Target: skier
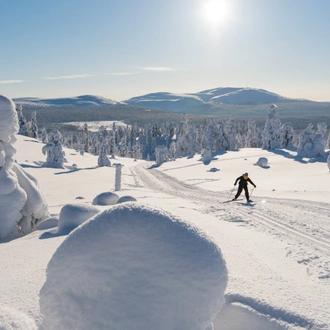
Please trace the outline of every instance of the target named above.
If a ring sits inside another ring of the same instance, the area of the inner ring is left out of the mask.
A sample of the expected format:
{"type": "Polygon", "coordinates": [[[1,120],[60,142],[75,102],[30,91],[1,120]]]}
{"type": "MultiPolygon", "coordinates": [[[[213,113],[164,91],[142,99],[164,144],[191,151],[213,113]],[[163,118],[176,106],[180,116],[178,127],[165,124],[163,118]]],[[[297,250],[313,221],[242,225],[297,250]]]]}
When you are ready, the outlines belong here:
{"type": "Polygon", "coordinates": [[[240,195],[243,189],[244,189],[247,202],[252,202],[249,197],[249,193],[247,185],[248,182],[254,186],[256,189],[256,186],[248,176],[248,173],[244,173],[243,175],[237,178],[234,184],[235,187],[238,181],[239,183],[239,184],[237,192],[233,200],[237,200],[237,199],[240,195]]]}

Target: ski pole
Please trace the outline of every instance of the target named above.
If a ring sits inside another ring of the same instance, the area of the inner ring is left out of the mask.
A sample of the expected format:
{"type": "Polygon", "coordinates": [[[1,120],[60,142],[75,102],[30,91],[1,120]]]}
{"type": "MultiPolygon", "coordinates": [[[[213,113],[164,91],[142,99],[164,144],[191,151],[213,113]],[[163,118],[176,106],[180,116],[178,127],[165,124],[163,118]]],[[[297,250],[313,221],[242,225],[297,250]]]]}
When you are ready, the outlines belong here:
{"type": "Polygon", "coordinates": [[[230,200],[232,194],[235,188],[235,186],[234,186],[230,193],[229,198],[228,196],[228,200],[230,200]]]}
{"type": "Polygon", "coordinates": [[[250,196],[251,197],[255,188],[253,187],[251,191],[250,196]]]}

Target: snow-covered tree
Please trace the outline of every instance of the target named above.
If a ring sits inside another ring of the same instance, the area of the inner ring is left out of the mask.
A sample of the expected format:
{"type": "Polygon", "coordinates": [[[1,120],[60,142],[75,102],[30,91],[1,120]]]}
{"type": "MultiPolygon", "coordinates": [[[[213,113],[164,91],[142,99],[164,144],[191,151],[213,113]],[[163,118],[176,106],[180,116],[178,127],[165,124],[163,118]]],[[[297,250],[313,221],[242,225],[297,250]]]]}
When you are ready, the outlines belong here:
{"type": "Polygon", "coordinates": [[[277,106],[276,105],[272,105],[269,110],[269,112],[266,118],[266,121],[264,129],[262,133],[262,148],[268,150],[272,150],[276,149],[281,148],[281,122],[278,116],[277,110],[277,106]]]}
{"type": "Polygon", "coordinates": [[[48,142],[42,149],[43,154],[47,154],[47,158],[45,164],[44,162],[43,167],[64,168],[64,160],[65,162],[64,156],[65,154],[62,148],[62,145],[60,141],[60,134],[58,130],[57,129],[53,129],[48,135],[48,142]]]}
{"type": "Polygon", "coordinates": [[[327,140],[325,145],[325,149],[330,149],[330,132],[329,132],[327,140]]]}
{"type": "Polygon", "coordinates": [[[174,160],[176,157],[176,143],[177,142],[173,141],[170,143],[169,152],[169,156],[171,160],[174,160]]]}
{"type": "Polygon", "coordinates": [[[291,124],[292,123],[286,123],[281,126],[281,148],[287,148],[294,145],[294,130],[291,124]]]}
{"type": "Polygon", "coordinates": [[[133,143],[132,151],[132,155],[135,160],[140,159],[142,159],[142,155],[141,146],[139,141],[135,141],[134,145],[133,143]]]}
{"type": "Polygon", "coordinates": [[[47,143],[48,139],[48,137],[46,129],[43,127],[41,130],[41,139],[43,143],[47,143]]]}
{"type": "Polygon", "coordinates": [[[47,204],[39,188],[37,180],[31,175],[24,171],[22,167],[14,161],[14,156],[16,152],[14,145],[19,128],[17,114],[14,102],[9,98],[0,95],[0,208],[1,212],[0,221],[0,238],[5,238],[12,239],[35,230],[38,223],[49,217],[48,208],[47,204]]]}
{"type": "Polygon", "coordinates": [[[158,165],[158,166],[162,164],[170,159],[168,150],[166,146],[157,146],[155,149],[156,164],[158,165]]]}
{"type": "Polygon", "coordinates": [[[317,124],[317,128],[316,133],[318,134],[322,134],[323,138],[326,139],[327,131],[327,124],[324,122],[320,122],[318,123],[317,124]]]}
{"type": "Polygon", "coordinates": [[[17,114],[18,118],[19,129],[18,134],[27,136],[27,121],[24,115],[23,116],[22,108],[21,104],[15,104],[17,114]]]}
{"type": "Polygon", "coordinates": [[[37,139],[38,137],[38,129],[37,120],[36,111],[33,111],[31,114],[31,121],[29,122],[28,123],[27,127],[28,135],[33,138],[37,139]]]}
{"type": "Polygon", "coordinates": [[[237,150],[238,146],[237,133],[238,135],[238,125],[236,121],[232,116],[226,123],[225,126],[224,130],[226,135],[226,138],[228,142],[228,149],[226,150],[237,150]]]}
{"type": "Polygon", "coordinates": [[[84,152],[89,152],[89,135],[88,126],[86,122],[83,126],[83,136],[82,147],[84,152]]]}
{"type": "Polygon", "coordinates": [[[98,165],[99,167],[103,167],[105,166],[110,167],[111,165],[111,163],[108,157],[107,158],[106,148],[106,144],[104,143],[102,143],[99,154],[98,161],[98,165]]]}
{"type": "Polygon", "coordinates": [[[313,130],[313,125],[309,124],[307,128],[302,132],[300,133],[299,138],[299,143],[297,151],[298,156],[302,157],[306,157],[310,158],[315,157],[323,157],[325,152],[325,142],[322,134],[320,133],[315,133],[313,130]]]}
{"type": "Polygon", "coordinates": [[[245,147],[250,148],[256,148],[260,146],[260,145],[257,126],[255,121],[251,119],[249,119],[247,125],[247,132],[245,142],[245,147]]]}

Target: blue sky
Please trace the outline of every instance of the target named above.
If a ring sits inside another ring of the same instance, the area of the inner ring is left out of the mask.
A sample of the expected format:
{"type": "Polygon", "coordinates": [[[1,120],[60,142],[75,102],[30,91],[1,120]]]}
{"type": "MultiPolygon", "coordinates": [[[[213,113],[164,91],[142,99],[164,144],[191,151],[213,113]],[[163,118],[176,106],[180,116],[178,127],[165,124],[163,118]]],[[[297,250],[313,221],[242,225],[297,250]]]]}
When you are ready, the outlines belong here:
{"type": "Polygon", "coordinates": [[[244,87],[261,88],[287,97],[304,98],[320,101],[330,101],[330,0],[58,0],[54,1],[40,0],[0,0],[0,37],[1,45],[0,68],[0,94],[13,98],[26,96],[46,98],[53,97],[65,97],[89,94],[99,95],[119,101],[132,97],[153,92],[189,93],[217,87],[244,87]],[[224,2],[223,7],[211,8],[207,15],[206,7],[210,7],[212,1],[224,2]],[[213,12],[220,13],[214,17],[213,12]]]}

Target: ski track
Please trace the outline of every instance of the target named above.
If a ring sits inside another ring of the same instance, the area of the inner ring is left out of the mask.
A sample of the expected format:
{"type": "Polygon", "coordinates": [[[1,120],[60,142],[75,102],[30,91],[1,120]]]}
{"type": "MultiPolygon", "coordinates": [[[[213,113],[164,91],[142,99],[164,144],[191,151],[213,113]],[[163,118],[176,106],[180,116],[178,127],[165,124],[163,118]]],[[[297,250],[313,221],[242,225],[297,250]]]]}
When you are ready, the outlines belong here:
{"type": "MultiPolygon", "coordinates": [[[[301,263],[308,264],[308,260],[319,259],[319,262],[323,262],[323,258],[318,258],[318,254],[321,250],[323,255],[329,259],[330,253],[330,230],[329,226],[330,216],[330,205],[326,203],[320,203],[294,199],[290,200],[278,198],[268,198],[257,197],[261,202],[249,205],[241,201],[230,203],[221,203],[228,199],[230,192],[218,192],[210,191],[191,185],[182,182],[154,168],[147,168],[143,165],[139,165],[130,170],[139,186],[144,186],[150,189],[173,196],[204,204],[205,206],[202,212],[214,214],[214,216],[223,220],[243,225],[253,224],[257,229],[270,231],[276,236],[284,234],[292,245],[307,245],[309,248],[304,249],[300,246],[299,253],[308,255],[310,250],[315,251],[316,257],[301,258],[301,263]],[[280,205],[280,212],[275,211],[279,205],[280,205]],[[302,214],[306,215],[303,217],[299,216],[302,214]],[[263,198],[266,203],[262,203],[263,198]]],[[[330,278],[330,271],[329,267],[325,267],[326,274],[318,278],[330,278]]],[[[291,249],[287,254],[292,254],[291,249]]]]}
{"type": "MultiPolygon", "coordinates": [[[[147,169],[142,165],[138,165],[131,170],[136,182],[150,189],[163,193],[193,201],[204,202],[206,206],[210,205],[221,214],[230,206],[232,209],[233,205],[238,214],[250,220],[258,219],[259,222],[267,224],[267,226],[290,235],[294,235],[300,238],[304,241],[307,240],[321,248],[326,249],[328,253],[330,250],[330,232],[321,232],[323,236],[318,232],[309,233],[308,231],[297,228],[299,225],[295,219],[290,219],[291,209],[283,218],[283,214],[276,214],[274,210],[279,205],[295,209],[295,213],[300,212],[310,213],[310,217],[318,218],[317,224],[325,222],[325,227],[328,227],[330,210],[329,204],[298,200],[291,200],[276,198],[268,198],[258,197],[258,200],[267,199],[268,208],[272,209],[271,215],[267,214],[267,210],[252,203],[250,207],[243,207],[238,208],[237,206],[247,206],[245,202],[238,201],[231,203],[223,203],[221,202],[228,199],[228,193],[210,191],[188,184],[182,182],[154,168],[147,169]],[[219,200],[217,206],[215,200],[219,200]],[[295,226],[289,224],[295,224],[295,226]]],[[[305,223],[301,223],[307,228],[308,228],[305,223]]]]}
{"type": "MultiPolygon", "coordinates": [[[[220,192],[209,191],[180,181],[154,168],[147,168],[142,164],[130,169],[137,186],[143,186],[152,190],[198,203],[203,206],[200,211],[209,214],[224,221],[232,222],[237,225],[250,226],[252,230],[266,231],[282,240],[284,235],[287,239],[287,257],[291,257],[305,268],[307,273],[311,276],[316,276],[317,280],[329,280],[330,276],[330,230],[329,226],[330,216],[330,204],[293,199],[289,200],[285,199],[264,197],[257,197],[258,203],[246,204],[244,198],[232,203],[221,203],[227,200],[232,191],[220,192]]],[[[303,328],[310,329],[324,329],[324,325],[316,323],[301,316],[274,309],[271,314],[292,325],[298,325],[303,328]]],[[[252,298],[236,295],[226,296],[227,300],[241,303],[252,308],[262,314],[268,315],[271,307],[252,298]]]]}

